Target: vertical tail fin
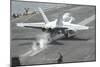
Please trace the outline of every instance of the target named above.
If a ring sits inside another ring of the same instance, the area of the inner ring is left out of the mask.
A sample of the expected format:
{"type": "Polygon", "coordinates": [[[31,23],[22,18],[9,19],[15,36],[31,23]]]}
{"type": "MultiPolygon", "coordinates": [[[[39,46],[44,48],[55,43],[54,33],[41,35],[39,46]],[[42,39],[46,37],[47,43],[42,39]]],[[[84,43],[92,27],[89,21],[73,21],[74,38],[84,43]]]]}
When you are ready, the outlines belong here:
{"type": "Polygon", "coordinates": [[[69,24],[70,23],[75,20],[75,18],[71,16],[70,18],[72,19],[69,20],[69,24]]]}
{"type": "Polygon", "coordinates": [[[40,12],[41,13],[43,18],[45,22],[46,23],[50,22],[49,21],[45,14],[41,8],[38,8],[40,12]]]}
{"type": "Polygon", "coordinates": [[[58,15],[58,20],[56,24],[56,25],[60,26],[58,25],[62,26],[63,25],[62,20],[63,22],[62,13],[58,15]]]}

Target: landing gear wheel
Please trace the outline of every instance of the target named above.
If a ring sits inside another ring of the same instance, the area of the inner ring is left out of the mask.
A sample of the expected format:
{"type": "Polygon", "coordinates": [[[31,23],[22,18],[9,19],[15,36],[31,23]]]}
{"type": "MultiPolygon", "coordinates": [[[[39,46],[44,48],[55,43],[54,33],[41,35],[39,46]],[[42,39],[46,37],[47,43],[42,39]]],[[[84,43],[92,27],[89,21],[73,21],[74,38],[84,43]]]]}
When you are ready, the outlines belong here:
{"type": "Polygon", "coordinates": [[[64,37],[68,38],[68,33],[67,33],[63,35],[66,36],[64,37]]]}

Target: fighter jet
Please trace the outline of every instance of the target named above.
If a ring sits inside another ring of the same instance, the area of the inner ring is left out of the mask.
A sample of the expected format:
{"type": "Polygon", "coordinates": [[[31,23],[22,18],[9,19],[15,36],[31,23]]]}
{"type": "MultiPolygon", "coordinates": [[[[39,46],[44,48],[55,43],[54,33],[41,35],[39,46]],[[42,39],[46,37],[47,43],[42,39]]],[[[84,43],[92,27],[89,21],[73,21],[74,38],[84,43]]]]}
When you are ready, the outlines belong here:
{"type": "Polygon", "coordinates": [[[69,34],[74,34],[76,31],[81,30],[85,30],[89,29],[89,27],[84,25],[77,24],[73,24],[72,21],[76,20],[75,19],[73,16],[72,17],[70,13],[65,13],[61,15],[61,14],[58,16],[59,17],[52,21],[49,21],[46,15],[42,9],[40,8],[38,8],[40,13],[41,13],[42,16],[44,20],[44,22],[38,22],[34,23],[36,22],[32,23],[22,23],[24,22],[20,23],[16,23],[16,24],[18,27],[22,27],[33,28],[40,29],[44,32],[51,32],[61,34],[59,33],[66,35],[64,36],[69,37],[69,34]]]}

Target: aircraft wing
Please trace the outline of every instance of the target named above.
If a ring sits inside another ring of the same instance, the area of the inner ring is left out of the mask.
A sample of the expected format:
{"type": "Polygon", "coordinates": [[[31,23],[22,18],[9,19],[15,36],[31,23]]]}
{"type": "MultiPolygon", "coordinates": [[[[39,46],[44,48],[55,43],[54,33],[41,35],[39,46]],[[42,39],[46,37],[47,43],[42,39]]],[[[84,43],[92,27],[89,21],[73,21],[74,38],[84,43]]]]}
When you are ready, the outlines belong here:
{"type": "Polygon", "coordinates": [[[44,22],[40,22],[32,23],[18,23],[16,24],[18,27],[22,27],[35,28],[44,28],[46,23],[50,22],[49,21],[45,14],[41,8],[38,8],[40,13],[41,13],[42,16],[44,20],[44,22]]]}
{"type": "Polygon", "coordinates": [[[69,25],[57,26],[57,28],[63,29],[74,30],[74,31],[81,30],[86,30],[90,28],[87,26],[80,25],[74,24],[67,24],[69,25]]]}
{"type": "Polygon", "coordinates": [[[44,28],[45,24],[44,22],[38,22],[40,23],[36,22],[38,23],[16,23],[16,26],[20,27],[24,27],[33,28],[38,28],[36,29],[40,28],[44,28]]]}

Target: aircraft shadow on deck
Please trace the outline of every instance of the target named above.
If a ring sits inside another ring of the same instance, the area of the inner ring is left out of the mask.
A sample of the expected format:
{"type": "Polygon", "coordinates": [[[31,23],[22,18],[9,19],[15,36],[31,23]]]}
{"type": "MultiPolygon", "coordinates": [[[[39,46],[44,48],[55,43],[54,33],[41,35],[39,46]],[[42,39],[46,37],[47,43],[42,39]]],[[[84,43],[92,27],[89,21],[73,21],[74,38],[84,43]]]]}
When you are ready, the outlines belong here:
{"type": "Polygon", "coordinates": [[[54,44],[55,45],[65,45],[63,43],[55,41],[53,41],[49,44],[52,45],[54,44]]]}
{"type": "MultiPolygon", "coordinates": [[[[74,41],[85,41],[89,40],[87,37],[87,39],[75,37],[76,36],[73,36],[68,38],[66,37],[60,38],[49,43],[51,45],[65,45],[62,43],[57,41],[57,40],[61,40],[74,41]]],[[[32,38],[14,38],[11,40],[36,40],[36,38],[34,37],[32,38]]],[[[19,46],[32,45],[32,42],[26,42],[24,43],[20,43],[19,46]]]]}
{"type": "MultiPolygon", "coordinates": [[[[72,37],[68,37],[70,38],[65,37],[57,39],[58,40],[67,40],[78,41],[78,40],[85,41],[89,40],[89,38],[79,38],[74,36],[72,37]]],[[[32,38],[14,38],[11,40],[36,40],[36,38],[34,37],[32,38]]]]}
{"type": "MultiPolygon", "coordinates": [[[[34,38],[14,38],[11,40],[36,40],[36,38],[32,37],[34,38]]],[[[55,41],[53,41],[49,44],[51,45],[55,44],[56,45],[65,45],[63,43],[55,41]]],[[[23,43],[19,44],[19,46],[32,45],[32,42],[26,42],[28,43],[23,43]]]]}
{"type": "Polygon", "coordinates": [[[86,41],[90,39],[88,38],[80,38],[73,36],[72,36],[68,38],[66,37],[64,37],[57,40],[67,40],[70,41],[68,40],[73,41],[86,41]]]}

